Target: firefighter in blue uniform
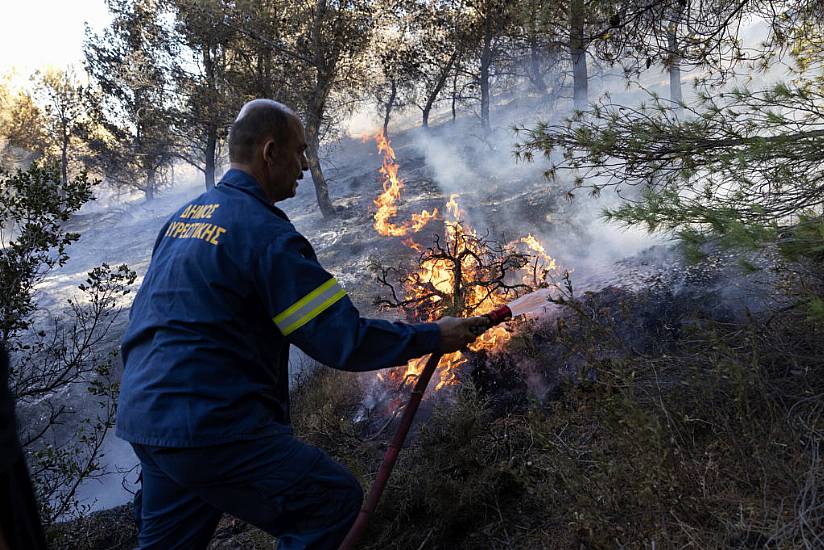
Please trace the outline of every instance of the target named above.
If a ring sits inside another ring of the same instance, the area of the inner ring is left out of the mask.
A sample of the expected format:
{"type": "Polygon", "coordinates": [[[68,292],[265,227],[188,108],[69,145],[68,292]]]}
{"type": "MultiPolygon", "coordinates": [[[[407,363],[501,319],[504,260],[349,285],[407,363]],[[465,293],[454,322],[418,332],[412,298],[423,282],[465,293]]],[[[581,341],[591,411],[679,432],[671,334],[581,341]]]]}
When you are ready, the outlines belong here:
{"type": "Polygon", "coordinates": [[[446,318],[437,323],[409,324],[362,318],[337,281],[320,266],[309,243],[273,203],[296,195],[297,182],[308,168],[303,125],[290,109],[271,100],[255,100],[244,105],[232,127],[229,139],[231,167],[218,185],[179,210],[161,230],[154,247],[151,264],[132,307],[122,347],[124,365],[116,433],[132,445],[142,465],[143,489],[139,512],[141,549],[205,548],[224,511],[279,537],[279,549],[336,548],[353,522],[361,504],[362,490],[354,476],[319,450],[292,437],[289,414],[288,351],[292,343],[321,363],[342,370],[367,371],[399,365],[411,358],[437,351],[452,352],[470,343],[487,320],[446,318]]]}

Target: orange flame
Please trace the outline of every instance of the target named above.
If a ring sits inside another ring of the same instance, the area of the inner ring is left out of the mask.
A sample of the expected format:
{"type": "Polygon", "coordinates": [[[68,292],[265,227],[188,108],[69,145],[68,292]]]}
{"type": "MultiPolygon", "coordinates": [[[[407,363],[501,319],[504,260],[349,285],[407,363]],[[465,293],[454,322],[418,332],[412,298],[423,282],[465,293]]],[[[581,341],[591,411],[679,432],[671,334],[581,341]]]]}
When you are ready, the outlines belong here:
{"type": "Polygon", "coordinates": [[[461,211],[457,203],[457,198],[460,196],[456,193],[450,194],[450,198],[446,205],[447,212],[451,215],[454,221],[457,221],[461,216],[461,211]]]}
{"type": "MultiPolygon", "coordinates": [[[[425,210],[419,214],[412,214],[410,220],[397,225],[389,220],[398,214],[398,203],[404,184],[398,176],[399,168],[394,151],[384,135],[380,132],[375,138],[378,149],[384,156],[380,172],[384,176],[383,192],[374,202],[377,207],[374,226],[382,236],[406,236],[410,230],[418,232],[430,221],[439,217],[437,208],[431,213],[425,210]]],[[[484,254],[475,230],[464,221],[465,215],[458,204],[459,194],[452,193],[445,206],[447,215],[445,237],[453,256],[464,258],[459,271],[462,283],[479,280],[483,276],[474,258],[484,254]]],[[[407,298],[419,298],[428,294],[428,303],[440,306],[444,296],[451,296],[455,285],[456,269],[450,260],[442,258],[426,258],[421,262],[415,275],[410,275],[405,282],[407,298]],[[423,290],[421,284],[430,291],[423,290]]],[[[484,314],[506,303],[513,296],[491,293],[483,286],[462,284],[462,310],[472,315],[484,314]]],[[[459,382],[457,368],[468,361],[463,354],[457,352],[443,356],[439,363],[435,391],[459,382]]],[[[504,325],[498,325],[480,336],[469,348],[473,351],[501,349],[512,337],[504,325]]],[[[410,360],[403,370],[397,369],[378,374],[379,380],[402,384],[422,373],[427,357],[410,360]]],[[[555,261],[549,256],[541,243],[533,235],[529,234],[508,245],[524,244],[531,250],[538,261],[548,270],[555,270],[555,261]]],[[[410,237],[402,242],[420,255],[425,249],[410,237]]],[[[531,266],[524,266],[525,273],[531,270],[531,266]]]]}
{"type": "Polygon", "coordinates": [[[410,237],[402,241],[403,244],[421,254],[424,250],[424,247],[418,243],[417,243],[410,237]]]}
{"type": "Polygon", "coordinates": [[[437,208],[431,213],[425,210],[418,214],[411,214],[412,223],[406,221],[401,224],[395,224],[389,220],[398,214],[398,202],[405,183],[398,176],[399,165],[395,162],[396,155],[388,139],[381,130],[375,137],[379,153],[384,154],[380,172],[383,176],[383,192],[374,202],[377,208],[374,217],[374,226],[378,233],[384,236],[404,236],[408,234],[410,229],[414,232],[418,232],[430,221],[438,218],[437,208]]]}
{"type": "Polygon", "coordinates": [[[438,210],[436,207],[431,214],[427,210],[423,210],[420,214],[413,213],[411,216],[412,222],[412,229],[414,232],[418,232],[430,221],[438,218],[438,210]]]}
{"type": "Polygon", "coordinates": [[[555,260],[548,255],[544,246],[530,233],[525,237],[520,238],[520,242],[526,244],[529,249],[536,253],[539,258],[544,261],[546,269],[555,270],[557,267],[555,260]]]}

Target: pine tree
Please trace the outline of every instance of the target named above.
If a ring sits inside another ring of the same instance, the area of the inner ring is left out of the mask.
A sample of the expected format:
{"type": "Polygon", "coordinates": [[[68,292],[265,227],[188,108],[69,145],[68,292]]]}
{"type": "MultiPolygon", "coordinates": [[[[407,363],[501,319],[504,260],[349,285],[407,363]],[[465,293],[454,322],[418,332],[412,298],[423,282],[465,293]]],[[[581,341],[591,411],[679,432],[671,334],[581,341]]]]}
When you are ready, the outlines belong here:
{"type": "Polygon", "coordinates": [[[701,246],[710,239],[727,246],[752,250],[775,245],[792,260],[805,258],[824,266],[824,83],[820,71],[824,57],[820,14],[812,8],[803,20],[794,19],[805,12],[793,11],[793,18],[777,15],[780,24],[792,20],[790,29],[760,54],[769,60],[789,46],[797,66],[795,79],[759,89],[741,86],[718,92],[707,86],[679,113],[669,101],[652,94],[648,101],[637,106],[618,105],[607,97],[585,113],[579,113],[561,124],[541,123],[526,132],[516,154],[530,161],[538,154],[548,159],[547,178],[557,182],[566,181],[566,173],[572,172],[571,198],[578,188],[596,196],[609,187],[635,198],[605,213],[606,218],[630,225],[641,225],[652,231],[667,231],[679,235],[690,251],[700,254],[701,246]]]}
{"type": "Polygon", "coordinates": [[[87,36],[85,51],[87,71],[102,92],[102,103],[96,113],[96,122],[105,132],[90,143],[100,168],[111,181],[143,191],[147,200],[152,200],[160,184],[163,171],[174,161],[175,145],[173,134],[174,113],[172,106],[174,94],[170,72],[172,51],[167,29],[162,22],[163,12],[158,0],[108,0],[108,7],[113,16],[112,24],[100,34],[87,36]]]}

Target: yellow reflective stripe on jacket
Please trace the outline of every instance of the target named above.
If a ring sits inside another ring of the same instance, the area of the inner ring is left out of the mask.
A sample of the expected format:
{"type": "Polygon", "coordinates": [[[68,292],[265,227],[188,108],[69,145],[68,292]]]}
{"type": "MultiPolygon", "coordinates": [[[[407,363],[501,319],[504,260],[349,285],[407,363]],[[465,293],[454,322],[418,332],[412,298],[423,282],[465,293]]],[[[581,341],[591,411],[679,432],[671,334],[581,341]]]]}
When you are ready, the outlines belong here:
{"type": "Polygon", "coordinates": [[[338,284],[334,278],[327,281],[272,319],[285,337],[312,320],[345,296],[345,292],[338,284]]]}

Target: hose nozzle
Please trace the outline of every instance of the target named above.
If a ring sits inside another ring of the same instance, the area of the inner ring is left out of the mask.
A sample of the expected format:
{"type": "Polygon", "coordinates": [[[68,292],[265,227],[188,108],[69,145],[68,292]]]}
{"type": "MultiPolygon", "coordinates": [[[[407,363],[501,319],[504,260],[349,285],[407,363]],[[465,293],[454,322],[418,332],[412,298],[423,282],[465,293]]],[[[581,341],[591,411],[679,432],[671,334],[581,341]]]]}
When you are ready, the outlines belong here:
{"type": "Polygon", "coordinates": [[[490,327],[497,325],[506,321],[512,318],[512,310],[506,305],[504,305],[484,315],[490,320],[490,327]]]}

